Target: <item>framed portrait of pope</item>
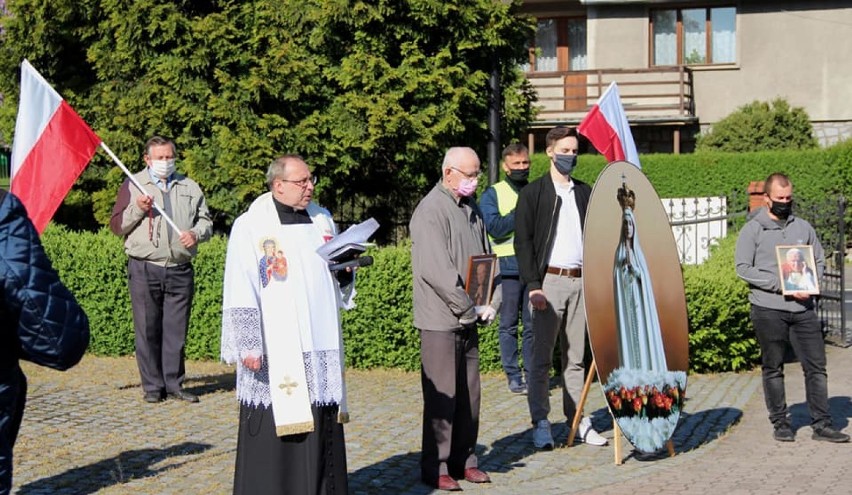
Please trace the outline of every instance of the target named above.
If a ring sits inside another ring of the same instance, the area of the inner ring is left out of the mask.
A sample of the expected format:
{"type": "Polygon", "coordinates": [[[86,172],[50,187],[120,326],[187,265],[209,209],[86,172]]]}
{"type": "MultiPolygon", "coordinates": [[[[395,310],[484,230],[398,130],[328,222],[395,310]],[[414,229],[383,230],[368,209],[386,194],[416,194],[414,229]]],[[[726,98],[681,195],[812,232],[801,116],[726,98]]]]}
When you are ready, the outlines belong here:
{"type": "Polygon", "coordinates": [[[815,295],[820,293],[818,276],[816,270],[816,265],[812,245],[788,245],[786,246],[777,246],[776,251],[778,266],[778,272],[782,288],[782,294],[787,295],[799,292],[804,292],[815,295]]]}

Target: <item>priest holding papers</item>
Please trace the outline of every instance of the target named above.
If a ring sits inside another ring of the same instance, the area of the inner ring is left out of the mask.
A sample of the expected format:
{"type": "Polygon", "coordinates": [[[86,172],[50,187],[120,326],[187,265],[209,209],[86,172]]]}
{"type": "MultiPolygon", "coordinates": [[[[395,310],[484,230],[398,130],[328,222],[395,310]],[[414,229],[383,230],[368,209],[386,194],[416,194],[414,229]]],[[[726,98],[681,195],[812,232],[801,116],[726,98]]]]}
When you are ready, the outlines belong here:
{"type": "Polygon", "coordinates": [[[329,271],[329,261],[317,250],[336,235],[336,227],[328,211],[312,202],[315,179],[304,160],[298,155],[289,154],[274,160],[267,173],[269,191],[256,199],[247,211],[235,221],[229,240],[225,269],[221,355],[224,361],[237,364],[237,394],[240,405],[240,414],[234,486],[234,494],[346,494],[348,489],[343,423],[348,420],[343,372],[344,359],[338,308],[352,308],[354,274],[350,270],[329,271]],[[276,271],[276,265],[287,269],[276,271]]]}

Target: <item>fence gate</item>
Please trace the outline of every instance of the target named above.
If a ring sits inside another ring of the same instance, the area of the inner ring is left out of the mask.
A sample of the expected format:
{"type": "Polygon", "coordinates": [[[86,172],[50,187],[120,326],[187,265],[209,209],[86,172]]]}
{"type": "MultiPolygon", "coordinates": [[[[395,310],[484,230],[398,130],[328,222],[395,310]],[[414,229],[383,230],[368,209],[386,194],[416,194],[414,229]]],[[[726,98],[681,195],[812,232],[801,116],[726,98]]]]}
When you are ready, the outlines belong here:
{"type": "Polygon", "coordinates": [[[848,305],[852,304],[846,297],[846,271],[845,264],[846,242],[845,238],[846,228],[845,216],[846,212],[846,199],[842,196],[819,203],[797,206],[797,215],[809,221],[816,230],[825,252],[826,269],[820,281],[820,293],[817,310],[827,341],[845,347],[852,345],[852,336],[846,326],[848,305]]]}

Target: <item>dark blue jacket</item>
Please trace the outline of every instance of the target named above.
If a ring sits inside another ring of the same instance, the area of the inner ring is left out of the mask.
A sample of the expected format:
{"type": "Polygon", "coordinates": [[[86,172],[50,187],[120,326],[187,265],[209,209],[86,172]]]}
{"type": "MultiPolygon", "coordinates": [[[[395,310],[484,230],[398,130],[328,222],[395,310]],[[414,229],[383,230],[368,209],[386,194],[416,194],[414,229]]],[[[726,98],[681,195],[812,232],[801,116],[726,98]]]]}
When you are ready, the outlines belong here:
{"type": "Polygon", "coordinates": [[[0,495],[5,495],[11,491],[12,450],[23,413],[26,394],[26,380],[19,366],[19,358],[60,370],[66,370],[81,360],[89,341],[89,327],[87,317],[72,295],[62,283],[44,251],[37,233],[20,201],[10,193],[0,188],[0,290],[0,398],[0,495]]]}

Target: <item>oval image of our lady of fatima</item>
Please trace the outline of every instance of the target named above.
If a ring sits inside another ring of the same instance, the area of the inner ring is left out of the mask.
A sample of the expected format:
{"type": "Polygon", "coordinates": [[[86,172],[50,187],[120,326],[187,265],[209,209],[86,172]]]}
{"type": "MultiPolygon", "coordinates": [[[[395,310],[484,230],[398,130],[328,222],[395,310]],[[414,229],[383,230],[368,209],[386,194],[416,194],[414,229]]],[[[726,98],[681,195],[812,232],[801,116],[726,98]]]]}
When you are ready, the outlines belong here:
{"type": "Polygon", "coordinates": [[[684,399],[688,361],[688,323],[682,273],[674,238],[662,204],[653,187],[639,168],[622,160],[608,165],[595,182],[584,225],[584,295],[590,341],[600,381],[610,412],[627,438],[637,450],[648,453],[661,449],[671,437],[677,425],[684,399]]]}

